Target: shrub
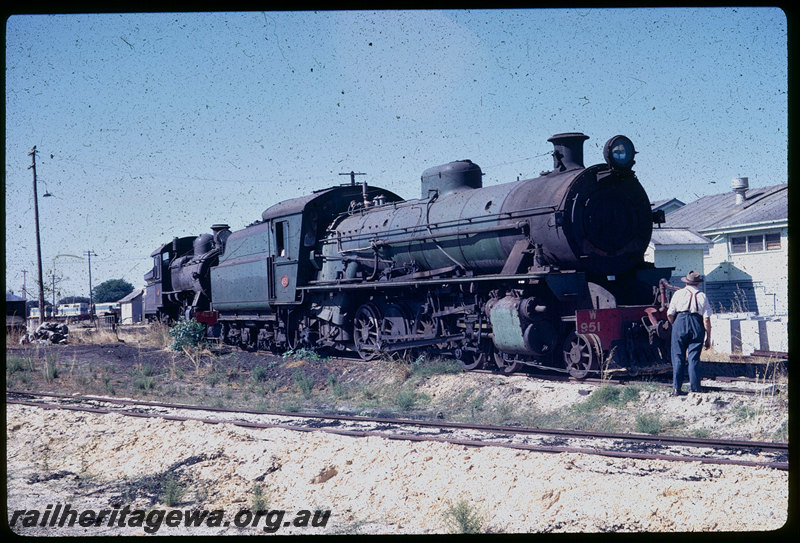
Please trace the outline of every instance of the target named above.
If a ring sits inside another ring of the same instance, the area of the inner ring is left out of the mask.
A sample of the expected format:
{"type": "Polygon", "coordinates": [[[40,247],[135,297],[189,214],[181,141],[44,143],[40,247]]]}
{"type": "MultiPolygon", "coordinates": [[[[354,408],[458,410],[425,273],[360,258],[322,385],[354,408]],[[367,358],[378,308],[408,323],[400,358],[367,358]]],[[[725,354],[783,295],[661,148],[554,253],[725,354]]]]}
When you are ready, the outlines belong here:
{"type": "Polygon", "coordinates": [[[163,480],[161,487],[161,499],[164,504],[171,507],[176,505],[179,503],[184,491],[179,482],[174,476],[170,475],[163,480]]]}
{"type": "Polygon", "coordinates": [[[313,389],[314,384],[314,380],[313,376],[307,376],[305,372],[301,370],[293,372],[293,379],[295,384],[303,395],[307,398],[311,396],[313,389]]]}
{"type": "Polygon", "coordinates": [[[445,512],[445,522],[452,533],[476,534],[482,532],[483,518],[466,500],[459,500],[455,505],[450,504],[445,512]]]}
{"type": "Polygon", "coordinates": [[[17,372],[33,370],[34,367],[32,359],[30,357],[26,358],[15,356],[13,356],[6,359],[6,369],[7,375],[11,375],[17,372]]]}
{"type": "Polygon", "coordinates": [[[256,382],[262,382],[266,381],[268,377],[267,370],[264,366],[258,365],[253,368],[251,375],[251,379],[256,382]]]}
{"type": "Polygon", "coordinates": [[[601,410],[605,407],[622,407],[631,401],[638,400],[640,392],[638,388],[629,386],[622,387],[610,385],[603,385],[595,390],[585,402],[578,404],[575,408],[578,413],[588,413],[601,410]]]}
{"type": "Polygon", "coordinates": [[[174,339],[169,348],[175,351],[180,351],[186,348],[198,347],[204,343],[206,335],[206,325],[194,320],[187,320],[181,319],[169,330],[170,336],[174,339]]]}
{"type": "Polygon", "coordinates": [[[327,382],[333,396],[337,398],[343,398],[346,394],[345,388],[338,379],[335,374],[330,374],[327,378],[327,382]]]}
{"type": "Polygon", "coordinates": [[[401,410],[405,411],[409,411],[413,409],[418,399],[418,395],[415,391],[409,390],[402,390],[397,393],[394,398],[394,402],[401,410]]]}
{"type": "Polygon", "coordinates": [[[252,510],[256,512],[261,511],[266,511],[268,507],[269,503],[269,495],[265,495],[263,486],[260,484],[254,484],[252,491],[253,495],[252,504],[252,510]]]}
{"type": "Polygon", "coordinates": [[[637,432],[653,435],[659,435],[664,429],[664,425],[659,414],[646,414],[641,414],[636,417],[636,428],[637,432]]]}

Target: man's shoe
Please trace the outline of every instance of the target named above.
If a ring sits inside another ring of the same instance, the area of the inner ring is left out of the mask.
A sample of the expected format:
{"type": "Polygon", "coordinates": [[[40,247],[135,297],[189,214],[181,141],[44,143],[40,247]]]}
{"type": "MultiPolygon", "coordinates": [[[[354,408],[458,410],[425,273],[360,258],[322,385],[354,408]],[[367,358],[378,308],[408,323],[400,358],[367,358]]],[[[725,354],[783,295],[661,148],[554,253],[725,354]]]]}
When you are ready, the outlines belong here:
{"type": "Polygon", "coordinates": [[[671,396],[673,396],[673,397],[682,395],[682,392],[678,389],[673,388],[671,396]]]}

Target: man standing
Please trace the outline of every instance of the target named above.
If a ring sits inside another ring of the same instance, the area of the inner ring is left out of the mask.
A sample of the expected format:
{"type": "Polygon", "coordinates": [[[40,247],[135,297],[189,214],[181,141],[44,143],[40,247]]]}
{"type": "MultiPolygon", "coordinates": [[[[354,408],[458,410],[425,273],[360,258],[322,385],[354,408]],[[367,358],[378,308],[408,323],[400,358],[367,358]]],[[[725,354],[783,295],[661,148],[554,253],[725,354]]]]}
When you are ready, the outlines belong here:
{"type": "Polygon", "coordinates": [[[681,280],[687,284],[685,288],[677,291],[672,297],[667,314],[667,318],[672,325],[671,340],[671,359],[673,367],[673,396],[680,396],[683,382],[683,366],[686,362],[688,353],[688,365],[690,392],[701,392],[700,379],[700,356],[703,346],[708,350],[711,345],[711,334],[710,309],[706,295],[696,287],[703,281],[703,277],[695,271],[691,271],[681,280]]]}

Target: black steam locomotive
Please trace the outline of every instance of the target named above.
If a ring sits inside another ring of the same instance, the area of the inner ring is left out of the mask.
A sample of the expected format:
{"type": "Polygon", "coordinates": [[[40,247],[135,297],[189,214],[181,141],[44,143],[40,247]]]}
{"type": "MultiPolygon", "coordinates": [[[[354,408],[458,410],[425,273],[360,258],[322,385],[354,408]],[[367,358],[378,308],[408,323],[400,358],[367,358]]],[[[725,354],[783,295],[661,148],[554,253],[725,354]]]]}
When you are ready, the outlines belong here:
{"type": "Polygon", "coordinates": [[[633,171],[635,149],[628,137],[614,136],[604,146],[605,164],[583,165],[583,133],[553,135],[553,170],[531,179],[483,188],[481,168],[467,159],[428,169],[421,176],[421,199],[404,200],[390,191],[352,181],[273,205],[263,212],[261,220],[233,233],[224,225],[212,226],[213,234],[177,239],[153,252],[154,268],[147,275],[147,306],[159,317],[192,317],[209,325],[225,342],[249,349],[313,349],[353,350],[367,361],[387,354],[422,350],[454,356],[466,369],[491,366],[510,373],[525,365],[563,370],[579,377],[602,371],[659,371],[669,368],[669,333],[664,304],[657,304],[657,286],[672,270],[655,268],[643,259],[655,223],[664,219],[652,213],[649,200],[633,171]]]}

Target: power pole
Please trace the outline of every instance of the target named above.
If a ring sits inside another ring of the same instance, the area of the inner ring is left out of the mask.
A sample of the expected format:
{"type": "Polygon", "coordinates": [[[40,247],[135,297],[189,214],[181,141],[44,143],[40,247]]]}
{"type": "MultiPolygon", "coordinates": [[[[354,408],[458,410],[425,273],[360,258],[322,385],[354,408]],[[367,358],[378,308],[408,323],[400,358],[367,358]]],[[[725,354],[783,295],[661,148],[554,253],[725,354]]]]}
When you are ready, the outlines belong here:
{"type": "Polygon", "coordinates": [[[95,316],[94,311],[92,289],[91,261],[91,256],[98,256],[91,250],[87,250],[85,253],[88,258],[89,278],[89,282],[90,314],[90,320],[94,321],[95,316]]]}
{"type": "Polygon", "coordinates": [[[37,182],[35,158],[36,158],[36,145],[28,155],[32,157],[32,163],[28,168],[33,170],[33,183],[34,205],[35,227],[36,238],[37,260],[38,282],[39,318],[40,326],[44,321],[44,309],[45,305],[44,298],[43,279],[41,253],[40,231],[39,224],[38,201],[37,182]]]}
{"type": "MultiPolygon", "coordinates": [[[[27,301],[26,281],[26,277],[28,270],[22,270],[23,276],[23,288],[22,286],[23,294],[23,298],[27,301]]],[[[26,312],[26,316],[27,318],[27,314],[26,312]]]]}

